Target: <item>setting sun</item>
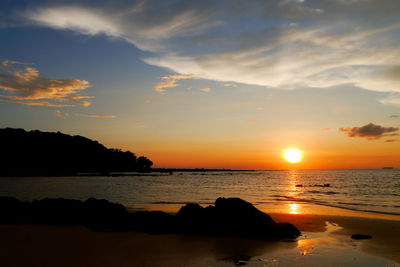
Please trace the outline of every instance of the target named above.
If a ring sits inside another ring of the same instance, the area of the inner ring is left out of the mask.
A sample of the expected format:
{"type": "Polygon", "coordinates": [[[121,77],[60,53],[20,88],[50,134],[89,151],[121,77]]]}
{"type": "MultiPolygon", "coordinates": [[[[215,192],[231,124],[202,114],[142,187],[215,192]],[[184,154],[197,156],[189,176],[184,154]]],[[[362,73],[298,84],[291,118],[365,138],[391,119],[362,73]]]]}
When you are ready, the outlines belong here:
{"type": "Polygon", "coordinates": [[[295,149],[288,149],[286,150],[285,150],[284,154],[283,154],[285,158],[286,158],[288,162],[293,163],[299,162],[301,159],[301,152],[299,150],[295,149]]]}

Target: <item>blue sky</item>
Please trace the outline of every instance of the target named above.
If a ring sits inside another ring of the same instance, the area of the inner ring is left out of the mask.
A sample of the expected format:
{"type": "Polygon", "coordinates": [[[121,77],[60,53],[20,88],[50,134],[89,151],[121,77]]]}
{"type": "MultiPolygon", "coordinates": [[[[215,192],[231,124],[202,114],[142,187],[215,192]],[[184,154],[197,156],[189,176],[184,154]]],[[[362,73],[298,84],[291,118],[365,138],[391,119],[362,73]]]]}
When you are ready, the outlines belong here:
{"type": "MultiPolygon", "coordinates": [[[[338,154],[356,148],[362,153],[377,155],[387,161],[398,147],[397,132],[389,129],[400,127],[400,75],[399,24],[400,2],[371,0],[278,0],[270,1],[1,1],[0,6],[0,63],[0,126],[57,131],[88,136],[110,146],[117,147],[148,155],[159,166],[178,166],[284,168],[279,152],[287,146],[296,146],[312,157],[323,157],[329,164],[305,162],[304,168],[333,167],[338,154]],[[361,132],[369,122],[378,127],[366,134],[349,135],[350,129],[361,132]]],[[[373,155],[367,163],[350,161],[342,167],[364,167],[375,160],[373,155]]],[[[393,166],[400,163],[392,159],[393,166]]]]}

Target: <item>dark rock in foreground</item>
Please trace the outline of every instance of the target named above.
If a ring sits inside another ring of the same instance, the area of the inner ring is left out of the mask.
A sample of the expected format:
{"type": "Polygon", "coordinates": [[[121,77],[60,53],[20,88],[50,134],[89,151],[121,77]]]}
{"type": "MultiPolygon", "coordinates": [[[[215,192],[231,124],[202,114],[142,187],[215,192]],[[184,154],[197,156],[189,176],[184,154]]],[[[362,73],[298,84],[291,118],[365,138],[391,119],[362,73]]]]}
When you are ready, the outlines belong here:
{"type": "Polygon", "coordinates": [[[293,225],[289,223],[277,223],[267,214],[262,212],[256,208],[250,203],[238,198],[218,198],[215,203],[215,206],[210,206],[203,208],[197,204],[188,204],[180,209],[177,215],[180,231],[186,233],[199,233],[219,235],[231,235],[247,236],[263,238],[295,238],[301,235],[298,229],[293,225]]]}
{"type": "Polygon", "coordinates": [[[370,235],[356,234],[354,234],[350,237],[353,239],[359,240],[364,239],[372,239],[372,236],[370,235]]]}
{"type": "Polygon", "coordinates": [[[110,202],[106,200],[100,200],[92,198],[85,201],[73,200],[60,198],[54,199],[47,198],[42,200],[36,200],[32,202],[22,202],[14,198],[6,197],[0,197],[0,224],[34,224],[57,225],[85,225],[93,230],[106,231],[118,231],[127,229],[126,220],[128,213],[123,205],[110,202]]]}
{"type": "Polygon", "coordinates": [[[214,205],[204,208],[197,204],[190,203],[182,207],[176,216],[158,211],[129,213],[123,205],[93,198],[84,201],[64,199],[46,199],[30,202],[24,202],[8,197],[0,197],[0,224],[36,224],[59,225],[84,225],[95,231],[136,231],[159,234],[166,233],[240,236],[264,239],[295,238],[302,234],[295,226],[289,223],[277,223],[268,215],[255,208],[252,204],[238,198],[218,198],[214,205]]]}

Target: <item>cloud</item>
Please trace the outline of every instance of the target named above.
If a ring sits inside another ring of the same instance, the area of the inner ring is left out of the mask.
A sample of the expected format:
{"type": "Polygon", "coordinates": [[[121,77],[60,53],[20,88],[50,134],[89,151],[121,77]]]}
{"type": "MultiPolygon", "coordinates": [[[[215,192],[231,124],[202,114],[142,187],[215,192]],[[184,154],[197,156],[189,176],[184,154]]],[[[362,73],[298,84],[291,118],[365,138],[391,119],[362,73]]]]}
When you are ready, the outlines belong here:
{"type": "Polygon", "coordinates": [[[225,83],[224,86],[227,87],[238,87],[238,85],[230,83],[225,83]]]}
{"type": "Polygon", "coordinates": [[[15,61],[6,59],[2,61],[1,60],[0,65],[3,67],[12,67],[12,66],[17,64],[26,65],[32,65],[32,63],[25,63],[17,61],[15,61]]]}
{"type": "Polygon", "coordinates": [[[61,117],[62,116],[62,112],[59,110],[55,110],[54,112],[56,116],[61,117]]]}
{"type": "Polygon", "coordinates": [[[113,6],[98,0],[97,6],[91,2],[84,4],[82,0],[80,4],[39,6],[36,8],[31,8],[22,14],[23,17],[40,26],[45,26],[56,29],[71,30],[84,35],[104,35],[114,38],[122,39],[145,51],[158,51],[163,50],[162,41],[174,36],[187,35],[192,35],[202,29],[209,27],[207,10],[196,9],[192,8],[187,4],[173,3],[173,1],[167,1],[163,4],[158,3],[153,5],[146,3],[148,1],[132,1],[131,5],[123,1],[115,1],[113,6]]]}
{"type": "MultiPolygon", "coordinates": [[[[400,38],[399,32],[400,1],[364,0],[299,0],[243,1],[237,0],[205,1],[179,1],[167,0],[158,2],[148,1],[134,1],[130,4],[122,0],[113,1],[113,5],[103,1],[69,1],[67,6],[65,1],[54,0],[51,4],[41,3],[32,5],[20,14],[28,23],[38,26],[73,31],[87,36],[103,35],[113,39],[119,39],[130,43],[142,50],[151,52],[143,59],[146,63],[168,69],[177,73],[192,73],[198,78],[233,83],[241,83],[265,86],[280,89],[293,89],[306,87],[323,88],[347,84],[374,91],[400,93],[400,80],[397,74],[400,70],[400,38]]],[[[161,92],[176,85],[171,81],[166,81],[155,89],[161,92]]],[[[399,105],[400,100],[393,98],[380,101],[384,104],[399,105]]]]}
{"type": "Polygon", "coordinates": [[[200,90],[204,92],[209,93],[211,90],[211,88],[201,88],[200,90]]]}
{"type": "Polygon", "coordinates": [[[331,128],[324,128],[319,130],[322,132],[326,132],[331,130],[331,128]]]}
{"type": "Polygon", "coordinates": [[[140,129],[141,128],[145,128],[145,126],[141,125],[136,125],[135,128],[140,129]]]}
{"type": "Polygon", "coordinates": [[[260,121],[258,120],[248,120],[245,122],[250,123],[257,123],[260,121]]]}
{"type": "Polygon", "coordinates": [[[400,93],[393,93],[391,94],[385,98],[384,99],[380,99],[380,102],[386,105],[388,105],[400,107],[400,93]]]}
{"type": "MultiPolygon", "coordinates": [[[[195,77],[195,75],[193,74],[181,74],[179,75],[172,75],[161,77],[161,78],[163,81],[164,82],[160,82],[154,85],[154,90],[160,93],[164,93],[166,90],[163,88],[171,88],[179,86],[179,84],[177,84],[177,81],[183,79],[190,79],[195,77]]],[[[191,90],[189,89],[188,89],[186,90],[191,90]]]]}
{"type": "Polygon", "coordinates": [[[8,96],[4,96],[0,95],[0,101],[8,102],[12,103],[16,103],[25,105],[30,106],[39,106],[58,107],[72,107],[72,105],[60,104],[54,104],[47,101],[26,101],[15,99],[11,97],[8,96]]]}
{"type": "Polygon", "coordinates": [[[390,115],[390,118],[400,118],[400,115],[390,115]]]}
{"type": "Polygon", "coordinates": [[[0,83],[0,88],[8,94],[6,95],[0,95],[0,101],[4,101],[8,102],[34,106],[65,107],[70,107],[70,104],[63,104],[48,102],[51,100],[61,102],[70,101],[85,106],[89,106],[91,102],[81,99],[92,98],[91,96],[85,96],[78,94],[78,91],[84,90],[90,86],[89,82],[84,80],[70,79],[58,79],[60,80],[46,78],[39,75],[39,71],[35,68],[26,66],[26,64],[14,61],[5,60],[1,62],[0,83]],[[17,64],[23,66],[16,66],[17,64]]]}
{"type": "Polygon", "coordinates": [[[67,118],[69,115],[69,113],[63,112],[59,110],[55,110],[54,113],[57,117],[63,118],[67,118]]]}
{"type": "Polygon", "coordinates": [[[80,117],[96,118],[115,118],[118,116],[112,115],[105,115],[89,114],[84,114],[76,113],[73,115],[80,117]]]}
{"type": "Polygon", "coordinates": [[[400,134],[398,133],[394,133],[400,129],[396,127],[385,127],[371,123],[368,124],[360,127],[346,128],[339,128],[339,132],[341,132],[345,133],[350,137],[354,137],[365,138],[369,140],[375,140],[379,139],[383,137],[392,136],[399,136],[400,134]]]}
{"type": "Polygon", "coordinates": [[[389,139],[384,141],[390,143],[400,141],[396,139],[389,139]]]}

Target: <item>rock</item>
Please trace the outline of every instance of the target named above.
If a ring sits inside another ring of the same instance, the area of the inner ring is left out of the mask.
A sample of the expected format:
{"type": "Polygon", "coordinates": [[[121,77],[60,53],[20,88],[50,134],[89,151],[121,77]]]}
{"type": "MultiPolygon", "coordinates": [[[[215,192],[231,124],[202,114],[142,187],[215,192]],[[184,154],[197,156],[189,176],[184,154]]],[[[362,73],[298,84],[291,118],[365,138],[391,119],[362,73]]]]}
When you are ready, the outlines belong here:
{"type": "Polygon", "coordinates": [[[296,238],[302,234],[295,226],[289,223],[277,223],[267,214],[257,209],[250,203],[238,198],[219,198],[215,201],[215,205],[204,208],[198,204],[191,203],[182,207],[176,216],[158,211],[129,213],[122,204],[112,203],[104,199],[100,200],[92,198],[85,201],[65,199],[61,198],[37,200],[32,202],[21,202],[13,198],[0,197],[0,224],[36,224],[59,225],[83,225],[95,231],[125,231],[130,230],[153,233],[195,234],[237,236],[265,239],[296,238]]]}
{"type": "Polygon", "coordinates": [[[278,224],[267,214],[257,209],[250,203],[238,198],[218,198],[215,202],[215,206],[211,206],[204,208],[197,204],[188,204],[180,209],[177,215],[177,222],[179,226],[176,231],[186,233],[198,233],[214,235],[243,236],[248,236],[260,238],[295,238],[301,235],[298,229],[290,223],[282,223],[278,224]]]}
{"type": "Polygon", "coordinates": [[[350,237],[353,239],[357,240],[368,239],[372,239],[372,236],[370,235],[356,234],[354,234],[350,237]]]}
{"type": "Polygon", "coordinates": [[[110,202],[106,200],[100,200],[92,198],[85,201],[66,199],[61,198],[53,199],[48,198],[31,202],[21,202],[13,198],[0,197],[0,210],[3,219],[0,219],[0,223],[23,224],[69,225],[84,225],[95,231],[125,231],[128,227],[126,218],[128,213],[123,205],[110,202]]]}
{"type": "Polygon", "coordinates": [[[179,212],[177,214],[178,217],[191,218],[195,218],[201,216],[203,212],[204,208],[199,205],[200,204],[194,203],[189,203],[184,206],[180,208],[179,212]]]}

